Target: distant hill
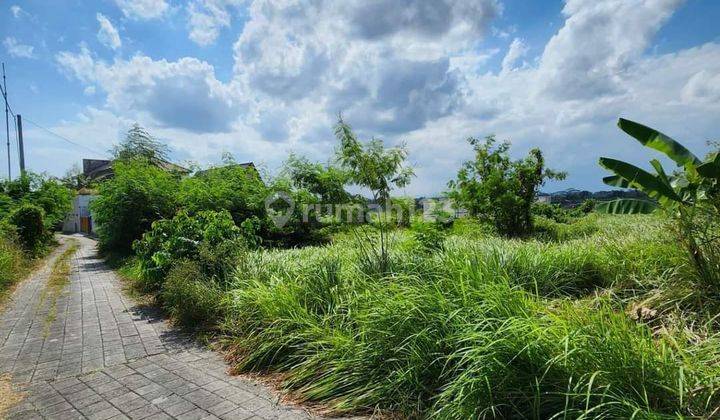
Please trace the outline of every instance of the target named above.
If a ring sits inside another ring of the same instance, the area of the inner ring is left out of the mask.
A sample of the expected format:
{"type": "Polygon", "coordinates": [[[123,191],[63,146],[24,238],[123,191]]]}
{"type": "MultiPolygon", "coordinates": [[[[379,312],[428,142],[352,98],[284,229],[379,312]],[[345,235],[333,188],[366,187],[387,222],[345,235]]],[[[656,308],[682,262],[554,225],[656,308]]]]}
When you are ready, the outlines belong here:
{"type": "Polygon", "coordinates": [[[540,200],[542,201],[560,205],[564,207],[574,207],[581,204],[588,199],[593,199],[599,201],[606,201],[618,198],[649,198],[644,193],[634,190],[612,190],[592,192],[585,190],[580,190],[572,188],[550,193],[540,192],[537,197],[548,197],[540,200]]]}

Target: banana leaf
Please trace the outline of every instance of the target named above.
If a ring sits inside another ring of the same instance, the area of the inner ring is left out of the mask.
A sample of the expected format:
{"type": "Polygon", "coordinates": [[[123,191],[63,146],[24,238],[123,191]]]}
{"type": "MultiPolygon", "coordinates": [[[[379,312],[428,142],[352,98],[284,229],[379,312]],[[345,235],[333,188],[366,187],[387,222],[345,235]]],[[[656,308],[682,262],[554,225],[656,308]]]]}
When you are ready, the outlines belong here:
{"type": "Polygon", "coordinates": [[[702,176],[709,178],[720,179],[720,153],[714,153],[711,157],[701,164],[696,167],[697,172],[702,176]]]}
{"type": "Polygon", "coordinates": [[[603,177],[602,182],[610,186],[622,188],[629,188],[630,186],[630,182],[618,175],[613,175],[611,176],[603,177]]]}
{"type": "Polygon", "coordinates": [[[596,205],[595,209],[597,213],[616,214],[648,214],[653,212],[658,207],[657,204],[651,201],[638,199],[616,199],[616,200],[601,202],[596,205]]]}
{"type": "Polygon", "coordinates": [[[603,157],[598,161],[600,165],[627,181],[629,187],[640,189],[652,197],[661,198],[666,198],[676,201],[681,201],[681,198],[677,195],[668,182],[666,182],[661,178],[631,164],[619,160],[603,157]]]}
{"type": "Polygon", "coordinates": [[[678,166],[697,165],[702,163],[695,155],[682,145],[668,136],[654,129],[632,121],[620,118],[618,122],[619,128],[636,139],[645,146],[659,151],[663,153],[678,164],[678,166]]]}

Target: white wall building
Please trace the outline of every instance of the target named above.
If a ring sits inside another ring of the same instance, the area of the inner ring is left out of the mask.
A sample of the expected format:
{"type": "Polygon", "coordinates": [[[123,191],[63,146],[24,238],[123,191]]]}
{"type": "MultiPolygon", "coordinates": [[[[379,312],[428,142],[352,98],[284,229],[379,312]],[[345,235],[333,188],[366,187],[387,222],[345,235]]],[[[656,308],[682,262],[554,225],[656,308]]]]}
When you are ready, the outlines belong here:
{"type": "Polygon", "coordinates": [[[98,196],[81,190],[75,197],[72,202],[72,209],[67,215],[63,224],[63,232],[74,233],[82,232],[85,233],[96,233],[96,228],[90,209],[90,203],[98,196]]]}

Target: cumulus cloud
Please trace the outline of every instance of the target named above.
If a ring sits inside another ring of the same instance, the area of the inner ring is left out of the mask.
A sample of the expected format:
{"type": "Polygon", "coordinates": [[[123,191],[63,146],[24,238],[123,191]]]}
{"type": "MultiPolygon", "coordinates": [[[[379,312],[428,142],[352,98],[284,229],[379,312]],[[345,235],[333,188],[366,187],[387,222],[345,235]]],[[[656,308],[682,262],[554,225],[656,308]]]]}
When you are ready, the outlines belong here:
{"type": "Polygon", "coordinates": [[[23,58],[35,58],[34,53],[34,46],[19,43],[14,37],[6,37],[3,42],[3,44],[8,54],[14,57],[23,58]]]}
{"type": "MultiPolygon", "coordinates": [[[[562,187],[600,188],[603,172],[594,164],[598,155],[622,148],[623,159],[647,161],[647,150],[628,140],[613,124],[619,115],[634,119],[666,131],[701,153],[704,140],[718,137],[713,118],[720,110],[720,45],[715,42],[666,54],[650,54],[654,36],[680,4],[680,0],[567,0],[563,10],[564,22],[544,46],[532,44],[543,53],[532,57],[529,42],[516,37],[505,51],[483,43],[484,36],[502,10],[497,1],[445,1],[400,0],[398,8],[387,7],[383,0],[335,2],[323,0],[256,0],[247,6],[247,20],[233,48],[234,71],[229,81],[219,81],[211,64],[189,57],[174,61],[156,60],[142,54],[109,62],[97,59],[87,48],[58,54],[57,63],[72,78],[106,96],[106,109],[122,118],[142,119],[191,157],[217,156],[221,150],[247,146],[243,159],[279,163],[290,149],[323,161],[333,151],[332,124],[340,111],[363,138],[376,135],[391,141],[406,140],[419,177],[405,193],[423,195],[441,192],[462,161],[472,157],[464,138],[494,133],[514,142],[513,152],[519,154],[537,145],[546,152],[550,166],[570,171],[570,179],[562,187]],[[501,62],[499,71],[491,70],[497,61],[501,62]]],[[[213,43],[222,29],[232,24],[235,2],[198,0],[188,7],[208,19],[189,23],[192,40],[202,45],[213,43]]]]}
{"type": "Polygon", "coordinates": [[[98,40],[104,45],[109,48],[115,50],[121,47],[122,43],[118,32],[109,19],[101,13],[97,13],[96,17],[100,26],[97,36],[98,40]]]}
{"type": "Polygon", "coordinates": [[[21,7],[17,5],[12,5],[10,8],[10,10],[12,14],[15,19],[18,19],[25,13],[21,7]]]}
{"type": "MultiPolygon", "coordinates": [[[[463,75],[451,67],[450,55],[477,54],[475,48],[482,39],[492,19],[500,13],[500,7],[495,0],[470,1],[462,0],[429,1],[417,0],[397,2],[381,1],[350,1],[341,3],[318,0],[282,2],[256,0],[249,8],[249,19],[234,47],[237,79],[253,94],[258,102],[280,104],[290,112],[297,112],[306,99],[311,99],[326,117],[342,112],[361,130],[397,133],[422,127],[427,121],[453,112],[464,100],[463,75]]],[[[316,119],[325,123],[327,118],[316,119]]]]}
{"type": "Polygon", "coordinates": [[[117,5],[126,17],[137,20],[145,20],[154,19],[162,17],[169,8],[169,3],[165,0],[115,0],[116,5],[117,5]]]}
{"type": "Polygon", "coordinates": [[[63,51],[56,56],[56,61],[68,76],[75,78],[88,85],[97,86],[104,91],[107,97],[107,106],[119,113],[129,115],[146,115],[158,125],[181,128],[195,132],[221,132],[230,130],[238,115],[238,95],[233,86],[223,84],[216,79],[213,66],[205,62],[192,58],[182,58],[174,62],[163,60],[156,61],[144,55],[136,55],[128,60],[116,60],[111,64],[95,58],[86,47],[82,47],[79,53],[63,51]]]}
{"type": "Polygon", "coordinates": [[[512,70],[516,64],[518,60],[527,54],[528,48],[526,44],[519,38],[515,38],[511,44],[505,56],[502,61],[501,66],[503,72],[507,72],[512,70]]]}
{"type": "Polygon", "coordinates": [[[683,0],[609,0],[600,2],[593,0],[568,0],[563,10],[566,20],[563,27],[547,44],[542,56],[540,68],[544,82],[543,93],[562,99],[589,99],[622,91],[622,79],[626,71],[644,52],[655,34],[683,0]]]}
{"type": "Polygon", "coordinates": [[[230,26],[231,20],[231,9],[239,7],[243,2],[242,0],[194,0],[187,6],[189,19],[188,25],[190,30],[189,37],[192,41],[202,46],[206,46],[214,43],[222,29],[230,26]]]}

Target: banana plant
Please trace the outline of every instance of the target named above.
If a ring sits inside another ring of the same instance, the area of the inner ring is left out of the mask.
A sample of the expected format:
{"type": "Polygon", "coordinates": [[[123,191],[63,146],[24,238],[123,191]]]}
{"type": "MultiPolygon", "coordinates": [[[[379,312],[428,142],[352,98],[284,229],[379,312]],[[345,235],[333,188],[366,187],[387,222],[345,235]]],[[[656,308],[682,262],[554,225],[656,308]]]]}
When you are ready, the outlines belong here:
{"type": "Polygon", "coordinates": [[[636,199],[619,199],[597,204],[596,211],[604,213],[625,214],[649,213],[660,207],[671,209],[699,204],[708,203],[717,208],[720,195],[720,154],[715,153],[703,161],[678,142],[658,131],[638,123],[620,118],[618,122],[619,128],[636,139],[645,146],[661,152],[675,162],[680,169],[671,174],[666,172],[657,158],[650,161],[655,174],[623,161],[606,157],[601,157],[598,164],[614,174],[603,178],[603,182],[610,186],[635,189],[643,192],[652,200],[636,199]]]}

